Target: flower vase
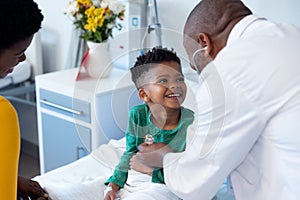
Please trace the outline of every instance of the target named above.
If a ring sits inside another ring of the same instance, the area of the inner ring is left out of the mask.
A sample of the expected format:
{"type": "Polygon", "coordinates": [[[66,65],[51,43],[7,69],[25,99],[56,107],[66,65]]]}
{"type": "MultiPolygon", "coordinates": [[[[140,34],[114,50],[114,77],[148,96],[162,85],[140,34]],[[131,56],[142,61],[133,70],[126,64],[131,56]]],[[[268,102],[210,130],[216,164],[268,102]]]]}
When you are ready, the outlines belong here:
{"type": "Polygon", "coordinates": [[[112,61],[111,56],[109,50],[109,44],[107,41],[99,43],[91,42],[92,41],[87,41],[87,45],[89,49],[88,55],[85,63],[85,67],[88,75],[93,78],[103,78],[108,77],[110,73],[112,68],[112,61]]]}

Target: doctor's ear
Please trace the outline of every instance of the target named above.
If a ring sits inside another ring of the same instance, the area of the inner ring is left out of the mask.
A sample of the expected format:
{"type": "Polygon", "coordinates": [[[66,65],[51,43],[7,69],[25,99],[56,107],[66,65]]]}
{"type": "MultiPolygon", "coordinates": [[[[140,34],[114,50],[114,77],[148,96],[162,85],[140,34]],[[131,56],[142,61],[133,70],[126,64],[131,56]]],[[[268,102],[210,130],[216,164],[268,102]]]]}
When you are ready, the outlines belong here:
{"type": "Polygon", "coordinates": [[[205,50],[209,53],[211,50],[211,41],[209,36],[207,35],[209,34],[204,33],[200,33],[198,36],[198,42],[201,47],[199,48],[205,48],[205,50]]]}
{"type": "Polygon", "coordinates": [[[150,101],[150,98],[144,89],[145,88],[139,88],[138,90],[138,94],[141,100],[142,100],[147,103],[148,102],[150,101]]]}

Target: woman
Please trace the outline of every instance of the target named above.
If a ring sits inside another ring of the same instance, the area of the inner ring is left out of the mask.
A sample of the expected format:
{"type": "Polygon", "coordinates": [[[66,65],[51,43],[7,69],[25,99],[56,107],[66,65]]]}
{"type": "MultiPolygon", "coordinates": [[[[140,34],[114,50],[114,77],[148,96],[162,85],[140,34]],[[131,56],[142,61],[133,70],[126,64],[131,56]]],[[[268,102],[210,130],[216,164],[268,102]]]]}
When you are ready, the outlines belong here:
{"type": "MultiPolygon", "coordinates": [[[[0,25],[1,29],[0,34],[0,78],[4,77],[8,74],[12,72],[14,67],[20,62],[26,59],[24,52],[30,44],[35,33],[40,29],[43,16],[36,3],[31,0],[12,0],[8,1],[1,1],[0,4],[1,9],[0,16],[0,25]]],[[[20,149],[20,133],[17,114],[12,105],[4,98],[0,96],[0,157],[1,161],[0,170],[0,199],[14,200],[18,197],[36,199],[42,200],[48,198],[48,196],[43,190],[37,182],[22,177],[18,177],[18,164],[20,149]]]]}

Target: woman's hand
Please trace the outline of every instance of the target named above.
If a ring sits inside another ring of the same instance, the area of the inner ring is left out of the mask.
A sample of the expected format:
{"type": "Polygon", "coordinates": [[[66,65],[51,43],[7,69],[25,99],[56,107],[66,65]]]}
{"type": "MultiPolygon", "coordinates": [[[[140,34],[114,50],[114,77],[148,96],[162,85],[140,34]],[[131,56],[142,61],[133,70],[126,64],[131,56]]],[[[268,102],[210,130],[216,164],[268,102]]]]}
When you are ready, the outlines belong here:
{"type": "Polygon", "coordinates": [[[149,167],[144,164],[140,161],[136,155],[134,155],[130,160],[130,168],[134,170],[142,173],[147,174],[150,176],[152,176],[152,168],[149,167]]]}
{"type": "Polygon", "coordinates": [[[105,195],[104,200],[115,200],[117,197],[117,192],[118,192],[120,188],[121,187],[113,183],[109,183],[108,186],[108,188],[112,188],[111,189],[107,191],[105,195]]]}
{"type": "Polygon", "coordinates": [[[18,179],[18,186],[17,193],[18,197],[20,197],[25,200],[26,198],[27,200],[29,196],[31,200],[46,200],[48,199],[48,195],[42,188],[38,182],[32,180],[19,176],[18,179]]]}

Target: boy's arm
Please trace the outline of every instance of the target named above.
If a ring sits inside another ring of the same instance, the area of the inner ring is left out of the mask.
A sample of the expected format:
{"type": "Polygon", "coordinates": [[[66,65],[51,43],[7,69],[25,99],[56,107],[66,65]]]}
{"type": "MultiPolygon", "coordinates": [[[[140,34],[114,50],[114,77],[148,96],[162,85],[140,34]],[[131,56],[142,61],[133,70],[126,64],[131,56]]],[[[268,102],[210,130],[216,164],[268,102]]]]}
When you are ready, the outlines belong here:
{"type": "Polygon", "coordinates": [[[127,179],[128,175],[128,171],[130,168],[130,160],[132,156],[136,153],[137,149],[136,147],[134,148],[135,145],[132,145],[132,142],[133,144],[135,140],[133,136],[130,134],[126,134],[126,150],[121,157],[119,164],[116,167],[113,174],[105,183],[105,185],[109,184],[110,183],[114,183],[120,186],[121,187],[123,187],[127,179]]]}
{"type": "Polygon", "coordinates": [[[132,156],[138,151],[136,145],[136,137],[134,133],[136,132],[135,128],[135,124],[133,122],[133,117],[134,113],[132,110],[129,115],[128,128],[127,126],[126,137],[126,150],[121,157],[119,164],[116,167],[113,174],[105,183],[106,186],[110,183],[114,183],[121,187],[123,187],[127,179],[128,175],[128,170],[130,169],[130,165],[129,163],[132,156]]]}

